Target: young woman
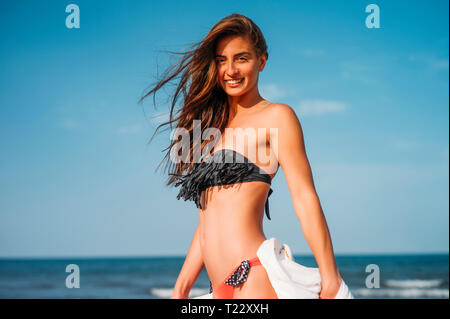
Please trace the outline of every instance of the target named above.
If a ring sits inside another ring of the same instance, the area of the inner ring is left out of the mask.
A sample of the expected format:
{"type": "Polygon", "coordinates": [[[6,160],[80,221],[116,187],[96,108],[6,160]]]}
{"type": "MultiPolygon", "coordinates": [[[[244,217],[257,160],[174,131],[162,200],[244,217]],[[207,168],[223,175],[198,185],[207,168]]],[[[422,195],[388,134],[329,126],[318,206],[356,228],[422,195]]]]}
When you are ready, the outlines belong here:
{"type": "MultiPolygon", "coordinates": [[[[256,255],[257,250],[266,239],[262,225],[265,210],[269,219],[268,198],[272,190],[270,186],[279,166],[283,169],[291,195],[295,212],[300,222],[305,237],[315,257],[320,270],[321,282],[320,298],[335,298],[342,281],[336,265],[330,235],[315,188],[310,167],[305,150],[301,126],[295,113],[290,106],[265,100],[260,94],[258,88],[258,78],[265,66],[268,56],[265,40],[258,26],[251,19],[239,14],[232,14],[218,22],[201,42],[185,53],[179,64],[172,67],[155,87],[142,97],[140,101],[179,75],[181,76],[173,98],[169,121],[162,124],[157,128],[174,122],[192,136],[195,130],[194,119],[199,121],[202,133],[209,128],[216,128],[221,134],[215,135],[213,141],[199,139],[188,142],[188,160],[168,163],[173,167],[168,185],[182,186],[178,198],[195,201],[198,207],[199,221],[184,263],[175,285],[172,298],[187,298],[190,290],[204,266],[210,279],[213,298],[277,298],[277,294],[268,277],[267,272],[256,255]],[[174,108],[181,91],[183,95],[183,105],[173,119],[174,108]],[[245,163],[225,163],[219,162],[230,157],[244,159],[245,163]],[[200,161],[195,161],[196,148],[203,156],[200,161]],[[256,154],[264,154],[264,162],[256,154]],[[235,140],[246,141],[236,145],[235,140]]],[[[166,155],[173,159],[179,140],[173,140],[166,155]]]]}

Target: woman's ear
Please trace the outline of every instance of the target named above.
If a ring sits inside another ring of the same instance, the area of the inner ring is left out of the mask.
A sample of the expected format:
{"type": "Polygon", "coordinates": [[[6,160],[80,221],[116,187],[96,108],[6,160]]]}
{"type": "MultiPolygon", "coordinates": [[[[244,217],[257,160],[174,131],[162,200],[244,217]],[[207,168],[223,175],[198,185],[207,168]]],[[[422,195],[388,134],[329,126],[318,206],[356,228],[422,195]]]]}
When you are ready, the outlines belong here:
{"type": "Polygon", "coordinates": [[[265,67],[265,66],[267,59],[267,54],[263,54],[260,58],[260,61],[259,72],[262,72],[265,67]]]}

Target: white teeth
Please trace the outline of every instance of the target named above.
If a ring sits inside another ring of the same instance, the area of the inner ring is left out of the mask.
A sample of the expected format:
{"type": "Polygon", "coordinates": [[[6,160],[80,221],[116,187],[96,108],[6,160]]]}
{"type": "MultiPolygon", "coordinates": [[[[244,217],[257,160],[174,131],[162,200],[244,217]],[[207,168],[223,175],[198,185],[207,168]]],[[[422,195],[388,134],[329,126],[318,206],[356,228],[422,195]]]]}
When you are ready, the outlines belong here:
{"type": "Polygon", "coordinates": [[[241,79],[239,80],[232,80],[226,81],[231,84],[235,84],[240,82],[243,80],[241,79]]]}

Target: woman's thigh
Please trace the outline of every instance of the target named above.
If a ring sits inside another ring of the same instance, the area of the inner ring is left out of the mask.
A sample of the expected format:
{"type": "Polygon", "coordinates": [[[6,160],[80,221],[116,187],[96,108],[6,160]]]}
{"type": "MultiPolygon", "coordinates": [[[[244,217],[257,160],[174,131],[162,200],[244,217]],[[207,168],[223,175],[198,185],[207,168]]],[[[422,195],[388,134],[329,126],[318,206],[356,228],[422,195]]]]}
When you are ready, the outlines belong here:
{"type": "Polygon", "coordinates": [[[250,267],[250,269],[247,278],[245,282],[237,286],[234,291],[233,299],[278,299],[275,291],[272,286],[268,277],[265,268],[261,265],[250,267]]]}

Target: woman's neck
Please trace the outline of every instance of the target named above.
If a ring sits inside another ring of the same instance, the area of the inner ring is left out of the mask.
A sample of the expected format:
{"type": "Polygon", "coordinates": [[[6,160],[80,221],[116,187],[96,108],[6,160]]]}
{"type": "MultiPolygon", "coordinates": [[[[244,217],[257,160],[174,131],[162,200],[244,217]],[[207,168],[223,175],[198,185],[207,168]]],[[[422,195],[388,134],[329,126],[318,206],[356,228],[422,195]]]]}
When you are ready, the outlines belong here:
{"type": "Polygon", "coordinates": [[[237,115],[242,113],[243,114],[249,111],[253,107],[257,104],[264,100],[260,95],[258,91],[254,92],[256,93],[249,96],[249,95],[233,97],[235,96],[228,96],[228,101],[230,109],[230,119],[235,117],[237,115]]]}

